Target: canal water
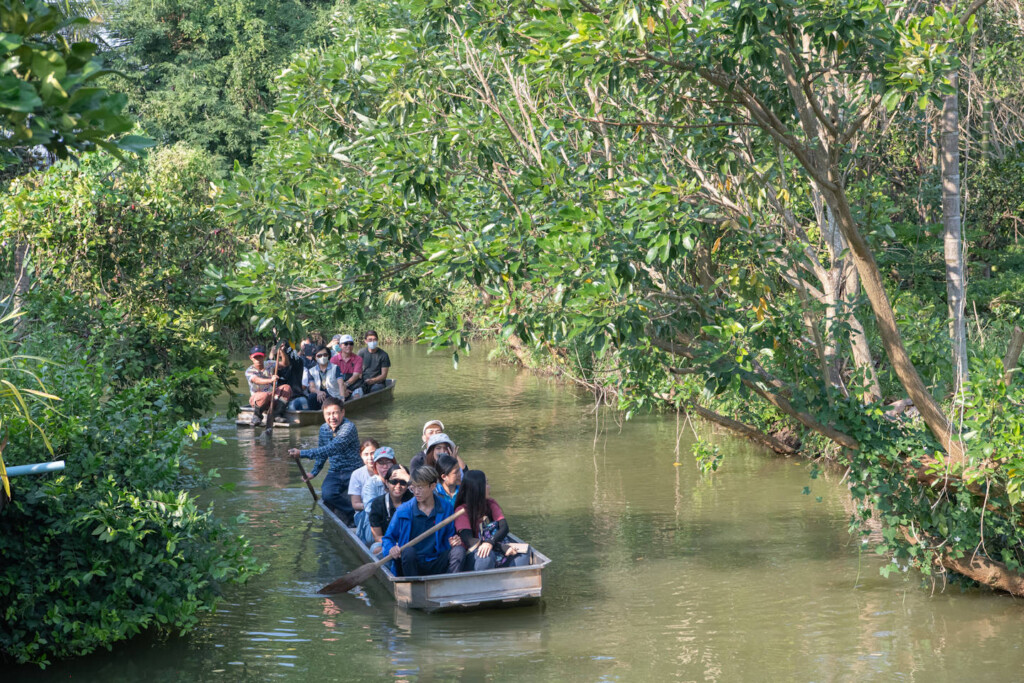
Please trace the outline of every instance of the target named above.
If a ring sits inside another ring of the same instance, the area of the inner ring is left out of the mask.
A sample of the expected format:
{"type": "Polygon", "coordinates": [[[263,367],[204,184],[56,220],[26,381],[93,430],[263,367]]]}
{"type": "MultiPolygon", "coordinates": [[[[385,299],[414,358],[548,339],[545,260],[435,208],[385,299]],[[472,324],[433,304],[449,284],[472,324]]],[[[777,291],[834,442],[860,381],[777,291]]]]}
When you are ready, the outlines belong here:
{"type": "Polygon", "coordinates": [[[215,428],[227,443],[200,454],[234,488],[203,493],[223,516],[245,515],[244,530],[268,571],[243,587],[229,589],[218,610],[189,635],[163,640],[141,638],[104,653],[39,671],[16,668],[16,679],[122,682],[250,681],[822,681],[851,680],[960,681],[982,675],[989,680],[1019,680],[1024,674],[1024,603],[979,591],[934,590],[913,572],[880,578],[881,560],[848,533],[849,506],[838,473],[811,479],[806,462],[775,457],[744,442],[716,436],[727,457],[717,474],[702,477],[691,456],[692,428],[671,415],[641,417],[620,425],[612,412],[595,412],[592,398],[552,379],[487,362],[482,351],[464,359],[455,371],[448,355],[427,355],[423,346],[388,347],[397,384],[393,402],[352,416],[361,435],[394,447],[405,464],[418,449],[423,421],[440,418],[471,467],[484,470],[513,530],[551,558],[541,606],[455,615],[428,615],[400,610],[382,594],[358,592],[326,600],[315,589],[355,567],[340,551],[341,541],[315,508],[286,449],[316,443],[316,428],[277,431],[269,442],[221,417],[215,428]]]}

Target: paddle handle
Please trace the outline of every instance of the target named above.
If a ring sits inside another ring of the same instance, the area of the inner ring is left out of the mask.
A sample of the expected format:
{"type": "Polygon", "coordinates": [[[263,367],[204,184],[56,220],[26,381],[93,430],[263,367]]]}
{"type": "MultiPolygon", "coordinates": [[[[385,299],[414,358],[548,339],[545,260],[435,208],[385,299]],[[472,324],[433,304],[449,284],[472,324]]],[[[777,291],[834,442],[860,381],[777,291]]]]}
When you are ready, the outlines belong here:
{"type": "Polygon", "coordinates": [[[318,501],[318,497],[312,484],[307,478],[306,472],[300,458],[295,458],[298,467],[301,475],[307,486],[313,498],[314,502],[318,501]]]}
{"type": "MultiPolygon", "coordinates": [[[[453,514],[409,541],[398,548],[400,552],[419,543],[466,512],[465,508],[461,508],[453,514]]],[[[373,565],[378,567],[394,559],[387,553],[384,558],[377,560],[373,565]]]]}
{"type": "Polygon", "coordinates": [[[274,380],[272,385],[270,406],[269,407],[264,422],[264,426],[272,429],[273,424],[272,419],[275,407],[276,399],[275,395],[279,377],[277,374],[277,361],[275,357],[275,365],[274,380]]]}

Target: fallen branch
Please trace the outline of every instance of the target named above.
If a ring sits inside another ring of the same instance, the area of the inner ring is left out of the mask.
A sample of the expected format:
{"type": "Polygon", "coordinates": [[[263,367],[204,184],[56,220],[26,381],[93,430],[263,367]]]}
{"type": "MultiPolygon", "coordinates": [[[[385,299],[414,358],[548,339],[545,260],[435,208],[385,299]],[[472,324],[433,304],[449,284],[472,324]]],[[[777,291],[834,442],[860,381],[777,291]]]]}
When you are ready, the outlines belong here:
{"type": "MultiPolygon", "coordinates": [[[[949,549],[942,549],[934,560],[936,564],[946,569],[962,575],[994,590],[1002,591],[1018,597],[1024,596],[1024,575],[1011,570],[1006,564],[987,557],[977,552],[961,557],[954,557],[949,549]]],[[[913,545],[920,545],[920,539],[903,527],[902,532],[907,541],[913,545]]]]}
{"type": "Polygon", "coordinates": [[[791,455],[796,454],[798,450],[786,443],[753,427],[727,417],[703,407],[692,401],[686,403],[686,409],[708,421],[733,431],[780,454],[791,455]]]}

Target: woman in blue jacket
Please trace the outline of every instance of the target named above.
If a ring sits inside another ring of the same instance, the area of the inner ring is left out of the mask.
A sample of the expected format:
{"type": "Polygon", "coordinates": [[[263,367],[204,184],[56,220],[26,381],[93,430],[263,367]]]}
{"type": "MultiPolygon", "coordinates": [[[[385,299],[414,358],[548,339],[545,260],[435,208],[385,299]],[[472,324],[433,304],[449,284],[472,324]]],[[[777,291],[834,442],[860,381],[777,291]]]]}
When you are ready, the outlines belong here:
{"type": "Polygon", "coordinates": [[[438,479],[437,471],[433,467],[424,466],[414,470],[410,478],[410,490],[415,497],[401,505],[395,512],[383,539],[382,550],[393,559],[392,572],[400,576],[423,576],[457,572],[465,557],[465,550],[452,521],[416,545],[400,551],[400,546],[454,514],[452,504],[436,495],[434,489],[438,479]]]}

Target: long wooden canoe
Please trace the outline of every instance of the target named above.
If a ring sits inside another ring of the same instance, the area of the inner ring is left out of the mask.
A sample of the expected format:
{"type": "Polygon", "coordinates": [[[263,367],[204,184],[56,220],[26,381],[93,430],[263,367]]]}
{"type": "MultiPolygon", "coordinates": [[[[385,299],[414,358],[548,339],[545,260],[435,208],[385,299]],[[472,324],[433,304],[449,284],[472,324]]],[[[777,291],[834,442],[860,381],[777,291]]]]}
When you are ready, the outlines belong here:
{"type": "MultiPolygon", "coordinates": [[[[371,580],[395,599],[399,606],[428,612],[461,611],[535,604],[541,599],[543,570],[550,563],[550,559],[531,547],[530,565],[526,566],[408,578],[395,576],[386,565],[378,569],[371,580]]],[[[352,528],[347,527],[321,500],[319,504],[329,522],[338,529],[345,543],[358,558],[359,563],[368,563],[376,560],[352,528]]],[[[508,537],[511,542],[524,542],[510,533],[508,537]]]]}
{"type": "MultiPolygon", "coordinates": [[[[324,423],[322,410],[299,411],[287,410],[275,420],[275,427],[294,427],[317,426],[324,423]]],[[[388,379],[384,389],[345,402],[346,416],[363,409],[392,399],[393,397],[396,380],[388,379]]],[[[236,418],[237,426],[251,427],[253,408],[247,405],[241,408],[236,418]]]]}

